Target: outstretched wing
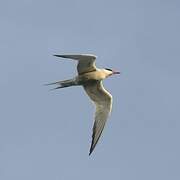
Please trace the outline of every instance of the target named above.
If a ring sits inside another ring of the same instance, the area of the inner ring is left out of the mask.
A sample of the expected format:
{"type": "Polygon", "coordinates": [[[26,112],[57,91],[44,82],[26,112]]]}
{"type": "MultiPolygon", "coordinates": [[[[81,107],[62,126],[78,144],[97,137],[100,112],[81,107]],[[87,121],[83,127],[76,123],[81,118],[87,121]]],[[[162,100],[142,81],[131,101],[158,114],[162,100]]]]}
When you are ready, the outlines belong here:
{"type": "Polygon", "coordinates": [[[85,54],[75,55],[72,54],[68,55],[55,55],[53,56],[59,57],[71,59],[78,60],[78,63],[77,68],[78,74],[81,74],[93,71],[97,70],[96,69],[95,63],[96,57],[95,55],[85,54]]]}
{"type": "Polygon", "coordinates": [[[112,105],[112,97],[110,93],[104,89],[104,88],[101,81],[93,81],[89,82],[83,86],[86,92],[90,98],[95,104],[96,107],[95,120],[93,128],[92,141],[89,154],[90,155],[94,149],[101,135],[108,117],[111,111],[112,105]]]}

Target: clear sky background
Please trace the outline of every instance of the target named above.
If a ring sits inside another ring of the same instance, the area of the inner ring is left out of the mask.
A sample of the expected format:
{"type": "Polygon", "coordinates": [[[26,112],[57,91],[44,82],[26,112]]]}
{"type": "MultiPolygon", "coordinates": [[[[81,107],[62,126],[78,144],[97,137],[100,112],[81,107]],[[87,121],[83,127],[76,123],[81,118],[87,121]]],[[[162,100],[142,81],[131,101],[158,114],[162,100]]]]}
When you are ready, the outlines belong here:
{"type": "Polygon", "coordinates": [[[68,180],[72,179],[85,180],[100,179],[107,180],[111,179],[134,180],[180,180],[180,174],[180,66],[180,0],[103,0],[53,0],[49,1],[37,0],[1,0],[0,5],[0,118],[0,180],[68,180]],[[76,65],[74,61],[59,59],[51,55],[55,53],[92,53],[98,55],[97,66],[115,69],[123,73],[119,76],[111,77],[104,81],[104,85],[112,94],[114,99],[112,115],[95,150],[89,158],[88,154],[91,140],[94,108],[82,88],[78,87],[63,89],[52,92],[42,84],[73,77],[76,73],[76,65]]]}

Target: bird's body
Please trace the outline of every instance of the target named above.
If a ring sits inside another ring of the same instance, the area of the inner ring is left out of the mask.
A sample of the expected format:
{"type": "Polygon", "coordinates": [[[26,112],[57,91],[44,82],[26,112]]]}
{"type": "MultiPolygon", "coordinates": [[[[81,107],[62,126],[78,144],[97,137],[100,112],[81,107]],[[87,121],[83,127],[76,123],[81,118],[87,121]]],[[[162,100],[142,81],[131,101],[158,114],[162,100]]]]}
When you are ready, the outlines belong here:
{"type": "Polygon", "coordinates": [[[102,84],[102,80],[113,74],[119,74],[119,72],[113,71],[110,69],[100,69],[96,68],[95,63],[96,56],[92,55],[83,54],[81,55],[56,55],[54,56],[71,59],[78,60],[78,64],[77,68],[78,74],[75,78],[71,79],[48,84],[49,85],[54,85],[52,84],[59,85],[54,89],[57,89],[72,86],[78,86],[80,85],[84,87],[84,89],[90,98],[94,103],[96,107],[95,120],[94,127],[93,125],[93,130],[92,141],[89,155],[91,154],[95,147],[100,137],[105,125],[107,119],[111,111],[112,105],[112,95],[106,90],[104,88],[102,84]]]}
{"type": "Polygon", "coordinates": [[[83,85],[89,83],[91,81],[100,81],[106,78],[106,74],[102,73],[102,70],[98,70],[98,69],[95,71],[84,73],[82,74],[77,76],[75,79],[77,85],[83,85]]]}

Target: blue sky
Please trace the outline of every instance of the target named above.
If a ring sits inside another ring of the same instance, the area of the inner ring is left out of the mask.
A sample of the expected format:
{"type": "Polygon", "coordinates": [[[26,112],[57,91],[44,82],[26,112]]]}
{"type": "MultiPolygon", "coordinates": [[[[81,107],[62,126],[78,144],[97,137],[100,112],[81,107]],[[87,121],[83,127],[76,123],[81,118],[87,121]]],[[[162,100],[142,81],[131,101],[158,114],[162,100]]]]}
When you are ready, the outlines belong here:
{"type": "Polygon", "coordinates": [[[180,95],[180,73],[179,69],[180,65],[180,22],[180,4],[178,0],[166,1],[154,0],[150,1],[144,0],[124,0],[120,1],[116,0],[98,1],[73,0],[47,1],[24,0],[10,1],[0,1],[0,41],[0,86],[1,90],[0,99],[1,110],[0,117],[0,179],[7,180],[37,180],[41,179],[45,180],[94,179],[152,180],[169,179],[180,180],[180,146],[179,142],[180,132],[180,95]],[[58,59],[51,55],[55,53],[92,53],[98,56],[97,67],[117,69],[123,73],[119,76],[111,77],[104,81],[104,85],[111,93],[114,99],[113,110],[101,139],[92,155],[88,156],[91,138],[94,108],[81,87],[68,88],[52,92],[42,84],[73,77],[76,73],[76,62],[58,59]]]}

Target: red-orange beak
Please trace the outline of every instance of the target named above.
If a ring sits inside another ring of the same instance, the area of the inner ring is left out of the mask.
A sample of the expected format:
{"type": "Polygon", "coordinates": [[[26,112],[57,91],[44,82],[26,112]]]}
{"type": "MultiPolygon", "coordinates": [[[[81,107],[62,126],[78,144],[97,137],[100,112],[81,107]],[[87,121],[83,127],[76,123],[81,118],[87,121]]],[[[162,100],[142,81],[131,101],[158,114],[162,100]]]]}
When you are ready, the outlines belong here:
{"type": "Polygon", "coordinates": [[[118,71],[113,71],[113,74],[120,74],[120,72],[118,71]]]}

